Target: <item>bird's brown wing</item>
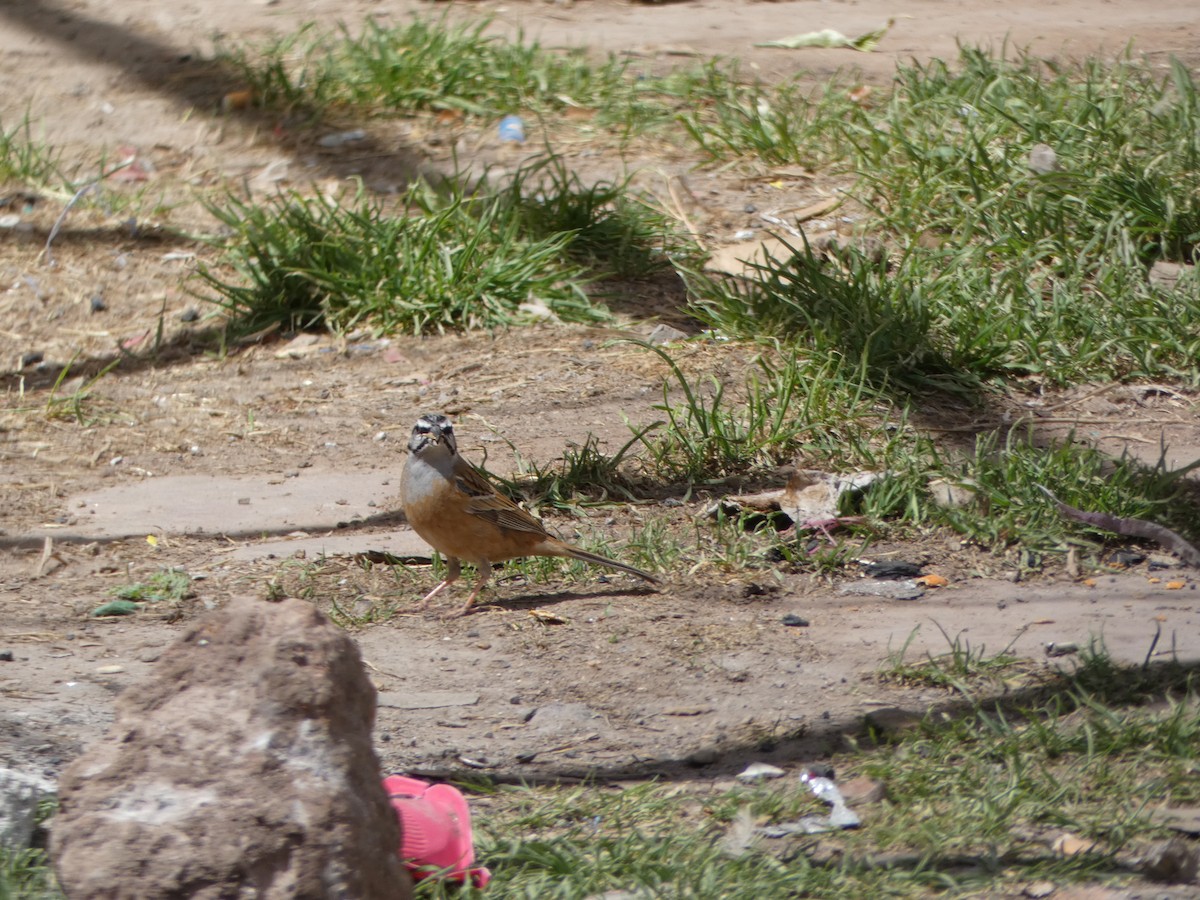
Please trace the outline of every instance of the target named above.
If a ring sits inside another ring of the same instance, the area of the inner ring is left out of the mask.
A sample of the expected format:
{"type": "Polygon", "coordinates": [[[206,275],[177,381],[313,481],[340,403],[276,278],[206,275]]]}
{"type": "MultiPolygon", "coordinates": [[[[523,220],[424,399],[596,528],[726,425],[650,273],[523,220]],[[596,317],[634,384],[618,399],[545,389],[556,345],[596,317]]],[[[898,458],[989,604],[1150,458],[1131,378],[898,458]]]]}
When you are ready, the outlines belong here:
{"type": "Polygon", "coordinates": [[[457,488],[468,497],[466,512],[492,522],[502,528],[544,536],[549,534],[539,521],[508,498],[497,492],[483,474],[465,462],[455,467],[455,479],[457,488]]]}

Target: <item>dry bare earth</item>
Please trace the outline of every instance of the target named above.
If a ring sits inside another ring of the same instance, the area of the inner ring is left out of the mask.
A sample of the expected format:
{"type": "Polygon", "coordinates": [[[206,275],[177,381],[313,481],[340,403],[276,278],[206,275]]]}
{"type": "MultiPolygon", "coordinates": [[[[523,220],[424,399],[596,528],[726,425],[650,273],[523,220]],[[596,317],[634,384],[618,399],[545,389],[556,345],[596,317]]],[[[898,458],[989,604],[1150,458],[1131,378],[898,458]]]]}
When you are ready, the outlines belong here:
{"type": "MultiPolygon", "coordinates": [[[[681,759],[732,770],[746,759],[810,760],[881,705],[924,709],[946,695],[879,686],[871,674],[921,624],[912,655],[946,650],[939,628],[997,652],[1007,645],[1040,660],[1042,644],[1102,637],[1119,660],[1141,661],[1161,627],[1158,651],[1200,657],[1200,613],[1194,591],[1169,592],[1137,573],[1106,578],[1093,588],[1065,581],[1013,584],[1004,562],[979,558],[953,543],[874,549],[874,557],[917,559],[950,578],[952,586],[912,603],[843,597],[834,586],[783,570],[736,577],[705,567],[652,593],[623,580],[498,585],[494,607],[452,623],[405,611],[433,581],[428,570],[363,569],[349,555],[358,550],[411,548],[410,535],[389,522],[406,433],[417,413],[439,409],[460,417],[467,453],[502,471],[513,458],[488,427],[510,439],[524,457],[546,462],[593,433],[613,450],[629,437],[622,419],[651,421],[665,372],[639,351],[604,345],[611,332],[552,325],[489,336],[258,344],[224,355],[209,353],[203,323],[187,324],[189,254],[206,252],[176,234],[203,223],[190,192],[284,166],[295,183],[363,173],[373,188],[396,186],[416,168],[446,162],[446,140],[417,128],[369,154],[315,150],[311,135],[279,135],[270,119],[223,119],[213,113],[231,81],[207,60],[213,27],[247,40],[314,20],[401,19],[414,6],[398,4],[196,2],[164,6],[120,0],[58,6],[38,0],[0,2],[0,115],[10,124],[28,110],[35,132],[88,172],[129,145],[154,167],[147,183],[111,186],[111,215],[102,204],[73,211],[47,259],[42,245],[66,197],[43,197],[22,229],[0,234],[0,357],[8,373],[2,426],[3,554],[0,558],[0,646],[15,658],[1,664],[3,762],[56,771],[108,721],[111,696],[136,683],[185,620],[237,593],[265,593],[268,580],[359,618],[396,607],[398,615],[355,631],[381,693],[378,748],[387,768],[440,772],[478,766],[500,777],[678,772],[681,759]],[[167,565],[201,577],[192,600],[133,620],[89,618],[113,586],[144,578],[167,565]],[[104,369],[119,344],[127,351],[120,365],[94,385],[81,422],[45,410],[104,369]],[[120,196],[144,188],[167,210],[132,229],[120,196]],[[302,530],[312,537],[301,560],[268,540],[302,530]],[[36,350],[47,364],[17,373],[21,356],[36,350]],[[811,620],[808,629],[783,626],[789,612],[811,620]],[[54,389],[56,375],[73,359],[71,382],[54,389]]],[[[954,56],[954,41],[1012,41],[1049,55],[1118,51],[1132,36],[1152,60],[1195,53],[1200,30],[1193,4],[1062,4],[915,3],[902,10],[874,0],[852,4],[700,2],[666,6],[478,4],[452,15],[496,14],[500,27],[522,26],[545,41],[638,52],[649,66],[670,65],[673,52],[740,54],[769,74],[860,65],[869,79],[886,79],[897,57],[954,56]],[[751,42],[827,26],[853,33],[871,28],[903,11],[878,55],[753,50],[751,42]]],[[[1200,453],[1200,420],[1190,398],[1124,390],[1094,396],[1082,389],[1061,399],[1046,433],[1062,433],[1077,416],[1106,450],[1155,454],[1162,434],[1179,462],[1200,453]]],[[[729,240],[766,188],[757,180],[703,171],[690,177],[697,204],[690,212],[714,245],[729,240]]],[[[550,524],[621,537],[646,516],[669,515],[685,530],[705,506],[699,497],[680,507],[638,506],[550,524]]],[[[670,289],[651,296],[628,296],[618,307],[628,331],[645,335],[657,316],[672,317],[670,289]]],[[[742,361],[708,347],[683,353],[690,371],[736,372],[742,361]]],[[[515,164],[487,130],[460,137],[480,161],[515,164]]],[[[831,187],[819,179],[790,185],[777,202],[811,203],[831,187]]],[[[694,161],[663,157],[651,172],[684,173],[694,161]]],[[[591,171],[610,165],[579,152],[572,158],[591,171]]]]}

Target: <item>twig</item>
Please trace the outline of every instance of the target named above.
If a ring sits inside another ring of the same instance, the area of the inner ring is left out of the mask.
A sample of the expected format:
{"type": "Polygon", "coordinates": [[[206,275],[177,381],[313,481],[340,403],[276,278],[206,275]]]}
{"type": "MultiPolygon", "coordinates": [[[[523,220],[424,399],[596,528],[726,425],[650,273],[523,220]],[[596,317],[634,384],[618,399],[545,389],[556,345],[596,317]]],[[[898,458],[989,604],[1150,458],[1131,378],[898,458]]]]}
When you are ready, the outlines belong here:
{"type": "Polygon", "coordinates": [[[1042,485],[1036,485],[1056,506],[1061,515],[1079,522],[1124,536],[1140,537],[1158,543],[1177,555],[1184,563],[1196,567],[1200,567],[1200,550],[1174,531],[1156,523],[1134,518],[1119,517],[1108,513],[1084,512],[1062,502],[1050,491],[1042,485]]]}
{"type": "Polygon", "coordinates": [[[689,218],[684,208],[673,178],[667,178],[667,187],[674,209],[675,215],[681,220],[689,234],[704,252],[708,252],[708,248],[705,246],[700,232],[689,218]]]}
{"type": "Polygon", "coordinates": [[[75,193],[67,203],[52,227],[48,236],[43,253],[47,263],[52,263],[51,244],[59,232],[68,214],[74,205],[87,193],[104,180],[116,172],[129,166],[135,161],[136,157],[133,156],[106,172],[102,172],[96,179],[86,183],[80,188],[75,193]]]}

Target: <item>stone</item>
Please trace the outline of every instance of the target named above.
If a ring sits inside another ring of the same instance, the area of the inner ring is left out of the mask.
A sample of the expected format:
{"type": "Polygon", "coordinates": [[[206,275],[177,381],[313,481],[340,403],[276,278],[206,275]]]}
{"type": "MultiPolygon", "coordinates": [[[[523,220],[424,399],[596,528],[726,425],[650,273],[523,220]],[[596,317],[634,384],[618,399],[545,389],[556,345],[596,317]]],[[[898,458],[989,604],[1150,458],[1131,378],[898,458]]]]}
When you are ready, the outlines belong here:
{"type": "Polygon", "coordinates": [[[398,857],[399,836],[396,816],[386,797],[371,740],[376,696],[355,644],[307,602],[239,599],[197,621],[177,642],[166,649],[146,682],[130,685],[118,699],[114,726],[65,771],[60,782],[60,809],[52,828],[51,855],[64,893],[73,898],[258,898],[410,898],[413,886],[398,857]]]}
{"type": "Polygon", "coordinates": [[[1182,837],[1173,837],[1155,845],[1148,854],[1141,867],[1141,871],[1149,877],[1157,881],[1169,884],[1196,884],[1200,873],[1200,847],[1182,837]]]}
{"type": "Polygon", "coordinates": [[[0,849],[16,852],[28,849],[35,829],[38,804],[43,799],[54,795],[55,788],[52,782],[38,775],[10,768],[0,768],[0,849]]]}
{"type": "Polygon", "coordinates": [[[689,334],[664,323],[660,323],[651,331],[647,339],[648,343],[652,345],[661,345],[687,339],[689,334]]]}
{"type": "Polygon", "coordinates": [[[1060,166],[1055,149],[1046,144],[1038,143],[1031,148],[1028,157],[1029,168],[1037,175],[1046,175],[1060,170],[1060,166]]]}
{"type": "Polygon", "coordinates": [[[847,804],[853,806],[863,804],[869,804],[881,802],[886,796],[886,788],[884,784],[866,776],[860,776],[839,784],[841,793],[847,804]]]}

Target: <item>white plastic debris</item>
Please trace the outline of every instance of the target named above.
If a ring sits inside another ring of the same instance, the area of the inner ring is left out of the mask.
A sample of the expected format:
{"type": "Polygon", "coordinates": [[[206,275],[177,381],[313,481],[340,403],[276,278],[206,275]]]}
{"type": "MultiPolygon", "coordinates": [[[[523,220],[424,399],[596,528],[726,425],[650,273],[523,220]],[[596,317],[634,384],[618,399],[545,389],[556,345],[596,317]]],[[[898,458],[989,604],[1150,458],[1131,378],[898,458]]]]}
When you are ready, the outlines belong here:
{"type": "Polygon", "coordinates": [[[800,775],[801,783],[807,785],[814,795],[831,807],[829,814],[824,816],[806,816],[794,822],[779,824],[762,828],[759,832],[768,838],[778,838],[793,834],[812,834],[858,827],[861,823],[860,817],[849,808],[833,780],[822,776],[816,776],[806,771],[800,775]]]}
{"type": "Polygon", "coordinates": [[[769,764],[763,763],[752,763],[743,771],[736,776],[739,781],[749,783],[782,777],[786,774],[784,770],[769,764]]]}

